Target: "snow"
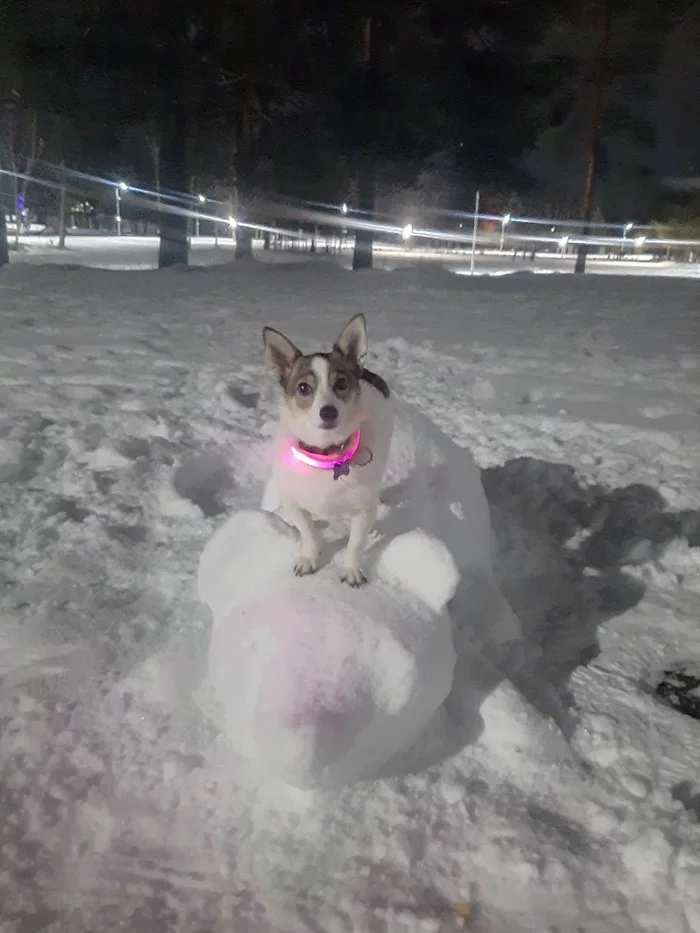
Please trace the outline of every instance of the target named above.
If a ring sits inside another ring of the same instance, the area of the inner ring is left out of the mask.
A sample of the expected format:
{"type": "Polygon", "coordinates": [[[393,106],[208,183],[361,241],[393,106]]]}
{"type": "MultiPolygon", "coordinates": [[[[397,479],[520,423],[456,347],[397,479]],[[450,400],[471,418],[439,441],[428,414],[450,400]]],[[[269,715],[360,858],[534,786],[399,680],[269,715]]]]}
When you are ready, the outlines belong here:
{"type": "Polygon", "coordinates": [[[697,282],[676,277],[458,276],[435,266],[353,274],[331,263],[251,263],[207,269],[129,272],[18,263],[0,272],[3,335],[0,360],[0,916],[3,930],[91,931],[95,928],[242,932],[458,930],[457,904],[470,903],[478,933],[549,931],[676,933],[700,930],[700,723],[654,696],[662,672],[700,663],[700,423],[697,282]],[[371,366],[388,378],[398,397],[421,411],[479,465],[495,535],[494,580],[523,624],[518,661],[480,646],[460,660],[452,714],[461,726],[460,747],[425,769],[334,789],[301,790],[249,768],[213,724],[201,694],[212,630],[208,609],[197,599],[196,574],[201,553],[227,515],[259,506],[261,465],[246,455],[269,441],[277,394],[263,370],[260,332],[263,324],[280,327],[306,349],[330,339],[357,309],[369,317],[371,366]]]}
{"type": "MultiPolygon", "coordinates": [[[[19,251],[12,254],[12,262],[32,265],[50,263],[78,268],[83,266],[116,270],[144,270],[157,268],[159,241],[156,236],[128,235],[119,236],[100,233],[75,233],[68,234],[65,249],[59,249],[56,234],[21,236],[19,251]]],[[[505,252],[480,248],[475,257],[475,275],[509,275],[513,273],[572,273],[575,262],[575,253],[548,252],[544,249],[552,244],[540,243],[534,260],[530,258],[533,244],[526,245],[527,254],[513,255],[513,246],[523,247],[517,240],[507,244],[505,252]]],[[[443,267],[461,275],[471,275],[470,248],[439,249],[424,245],[419,238],[409,244],[385,242],[375,245],[375,267],[388,270],[404,270],[418,263],[434,266],[438,271],[443,267]]],[[[655,258],[648,253],[632,254],[622,259],[615,255],[590,254],[587,261],[587,272],[591,274],[700,278],[700,263],[655,258]]],[[[258,259],[267,263],[330,262],[351,269],[353,237],[345,237],[339,250],[337,238],[333,242],[334,253],[326,255],[324,238],[319,239],[319,253],[309,254],[310,241],[293,230],[285,233],[285,249],[264,251],[262,240],[254,240],[253,245],[258,259]]],[[[191,237],[189,263],[196,267],[219,265],[230,262],[235,248],[235,240],[225,231],[216,240],[211,236],[191,237]]]]}
{"type": "Polygon", "coordinates": [[[199,592],[212,609],[214,619],[204,689],[210,688],[224,711],[224,727],[229,746],[258,766],[264,776],[276,776],[299,787],[331,787],[378,776],[398,752],[403,760],[450,692],[455,664],[451,622],[445,606],[455,593],[458,575],[450,554],[440,542],[417,530],[387,541],[376,563],[373,585],[356,591],[338,585],[338,568],[324,568],[311,580],[302,580],[291,575],[297,544],[293,532],[279,519],[254,510],[235,513],[210,539],[199,565],[199,592]],[[430,604],[422,598],[426,589],[405,571],[418,559],[431,577],[430,604]]]}

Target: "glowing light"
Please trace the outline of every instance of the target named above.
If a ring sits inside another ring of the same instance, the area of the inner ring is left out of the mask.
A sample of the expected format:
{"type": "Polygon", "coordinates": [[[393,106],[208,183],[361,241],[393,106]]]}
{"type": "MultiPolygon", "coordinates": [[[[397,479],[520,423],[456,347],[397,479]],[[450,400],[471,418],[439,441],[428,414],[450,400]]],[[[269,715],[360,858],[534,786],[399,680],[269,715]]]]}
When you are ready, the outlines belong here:
{"type": "Polygon", "coordinates": [[[347,215],[348,211],[348,207],[347,203],[343,202],[341,206],[341,212],[343,215],[347,215]]]}
{"type": "Polygon", "coordinates": [[[124,182],[123,181],[118,183],[118,189],[123,193],[127,192],[129,190],[129,186],[124,182]]]}
{"type": "Polygon", "coordinates": [[[502,220],[503,226],[506,226],[511,223],[512,217],[511,213],[507,213],[503,216],[502,220]]]}
{"type": "Polygon", "coordinates": [[[624,226],[623,231],[623,236],[627,236],[634,226],[634,222],[629,222],[624,226]]]}
{"type": "Polygon", "coordinates": [[[199,203],[203,204],[206,202],[206,198],[204,195],[200,194],[198,196],[199,203]]]}
{"type": "Polygon", "coordinates": [[[401,232],[401,236],[404,241],[408,240],[412,237],[413,233],[413,226],[410,222],[403,227],[401,232]]]}
{"type": "Polygon", "coordinates": [[[640,248],[644,246],[647,240],[647,236],[638,236],[634,241],[635,247],[640,248]]]}
{"type": "Polygon", "coordinates": [[[568,235],[561,237],[558,243],[559,247],[563,250],[567,248],[569,243],[570,238],[568,235]]]}
{"type": "Polygon", "coordinates": [[[356,454],[360,445],[360,431],[358,430],[353,436],[345,451],[339,454],[334,454],[326,455],[318,453],[311,453],[301,448],[294,443],[290,443],[290,450],[293,458],[298,461],[308,466],[319,469],[330,470],[349,462],[356,454]]]}
{"type": "Polygon", "coordinates": [[[231,228],[232,229],[236,229],[238,225],[237,221],[233,216],[229,216],[228,219],[228,223],[231,228]]]}

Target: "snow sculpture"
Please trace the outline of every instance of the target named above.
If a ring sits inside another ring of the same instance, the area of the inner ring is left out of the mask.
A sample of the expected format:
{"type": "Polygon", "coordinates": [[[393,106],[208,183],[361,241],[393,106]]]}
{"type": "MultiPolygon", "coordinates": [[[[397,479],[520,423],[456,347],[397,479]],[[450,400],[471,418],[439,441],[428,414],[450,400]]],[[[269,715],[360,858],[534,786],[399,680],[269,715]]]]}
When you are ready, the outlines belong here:
{"type": "MultiPolygon", "coordinates": [[[[274,513],[280,503],[271,482],[266,485],[262,511],[237,512],[213,535],[200,560],[198,591],[213,613],[207,678],[218,699],[230,743],[246,758],[259,761],[265,771],[299,787],[331,787],[379,775],[398,760],[421,766],[441,743],[450,746],[450,730],[460,731],[454,719],[478,710],[479,696],[470,694],[468,680],[482,658],[517,639],[520,625],[492,580],[492,543],[489,511],[478,469],[470,454],[450,440],[430,420],[407,406],[398,406],[375,540],[364,559],[370,582],[356,591],[340,583],[334,559],[313,576],[297,579],[292,572],[297,534],[274,513]]],[[[269,456],[257,449],[240,467],[239,474],[265,481],[261,465],[270,463],[269,456]]],[[[327,552],[339,557],[347,528],[342,523],[326,528],[327,552]]]]}
{"type": "Polygon", "coordinates": [[[214,619],[209,652],[209,678],[223,711],[226,731],[237,752],[260,762],[267,773],[300,787],[329,787],[374,776],[391,757],[413,743],[451,691],[455,658],[451,622],[445,607],[457,588],[458,574],[450,553],[441,542],[418,530],[392,539],[376,561],[372,584],[356,590],[339,584],[337,567],[325,567],[312,578],[296,578],[291,572],[296,546],[295,533],[276,516],[247,510],[234,515],[213,535],[200,560],[199,587],[201,598],[210,605],[214,619]]]}

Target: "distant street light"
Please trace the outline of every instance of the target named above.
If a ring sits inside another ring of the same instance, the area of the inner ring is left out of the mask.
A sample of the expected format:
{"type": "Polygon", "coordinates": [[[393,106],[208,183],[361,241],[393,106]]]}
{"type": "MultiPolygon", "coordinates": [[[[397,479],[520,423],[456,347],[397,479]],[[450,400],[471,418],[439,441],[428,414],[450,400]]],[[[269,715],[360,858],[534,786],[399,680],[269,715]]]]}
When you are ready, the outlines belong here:
{"type": "Polygon", "coordinates": [[[341,206],[341,212],[343,215],[347,215],[348,211],[348,206],[346,202],[343,202],[341,206]]]}
{"type": "Polygon", "coordinates": [[[412,237],[413,233],[413,226],[410,222],[403,227],[401,232],[401,236],[404,241],[408,241],[412,237]]]}
{"type": "Polygon", "coordinates": [[[634,243],[635,247],[639,249],[643,247],[646,244],[647,238],[646,236],[640,236],[634,239],[634,243]]]}
{"type": "Polygon", "coordinates": [[[122,228],[121,205],[122,194],[126,193],[129,189],[129,187],[126,183],[122,181],[115,186],[115,196],[116,214],[117,230],[118,236],[122,236],[122,228]]]}
{"type": "MultiPolygon", "coordinates": [[[[195,235],[198,239],[200,235],[200,216],[197,212],[195,219],[195,235]]],[[[200,193],[197,197],[200,204],[203,205],[206,203],[206,197],[200,193]]]]}
{"type": "Polygon", "coordinates": [[[509,212],[502,216],[501,225],[501,230],[499,251],[503,253],[505,241],[505,230],[508,225],[512,221],[512,216],[509,212]]]}
{"type": "Polygon", "coordinates": [[[624,225],[623,230],[623,247],[628,236],[634,226],[634,222],[629,222],[624,225]]]}

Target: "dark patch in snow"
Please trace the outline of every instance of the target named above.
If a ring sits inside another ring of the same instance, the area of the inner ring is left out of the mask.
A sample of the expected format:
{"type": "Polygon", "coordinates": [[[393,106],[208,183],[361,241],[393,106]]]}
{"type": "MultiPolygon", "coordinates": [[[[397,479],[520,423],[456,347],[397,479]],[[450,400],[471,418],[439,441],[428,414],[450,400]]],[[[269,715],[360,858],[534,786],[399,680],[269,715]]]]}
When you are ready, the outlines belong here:
{"type": "Polygon", "coordinates": [[[688,781],[684,781],[674,785],[671,789],[671,794],[673,799],[681,802],[685,809],[700,823],[700,792],[688,781]]]}
{"type": "Polygon", "coordinates": [[[102,425],[95,422],[86,424],[81,430],[79,427],[79,434],[82,435],[82,441],[87,451],[94,451],[101,445],[105,435],[105,431],[102,425]]]}
{"type": "Polygon", "coordinates": [[[114,485],[118,482],[118,478],[112,474],[94,471],[93,476],[96,486],[99,492],[104,495],[108,495],[114,485]]]}
{"type": "Polygon", "coordinates": [[[79,505],[76,500],[70,497],[58,497],[49,504],[49,514],[63,514],[70,520],[77,523],[81,523],[91,514],[90,510],[84,508],[79,505]]]}
{"type": "Polygon", "coordinates": [[[0,483],[21,484],[28,482],[38,474],[38,470],[44,459],[44,453],[36,443],[29,446],[24,446],[17,457],[12,456],[4,458],[4,462],[0,462],[0,483]]]}
{"type": "Polygon", "coordinates": [[[580,857],[586,854],[590,848],[590,842],[588,833],[585,827],[568,819],[561,814],[534,802],[527,805],[527,813],[540,830],[563,847],[580,857]]]}
{"type": "Polygon", "coordinates": [[[129,459],[135,460],[144,457],[148,457],[150,452],[150,444],[148,439],[137,437],[127,437],[118,441],[115,445],[116,450],[123,456],[129,459]]]}
{"type": "Polygon", "coordinates": [[[687,510],[679,513],[679,519],[681,523],[682,533],[687,539],[690,547],[700,547],[700,511],[687,510]]]}
{"type": "Polygon", "coordinates": [[[576,668],[588,664],[599,655],[598,628],[606,621],[635,607],[645,595],[645,583],[623,571],[630,558],[629,544],[633,539],[622,519],[636,514],[652,527],[675,528],[675,522],[667,523],[664,500],[654,488],[638,485],[611,490],[598,486],[584,486],[573,466],[524,457],[482,471],[482,480],[490,506],[496,544],[497,573],[505,595],[521,622],[528,655],[510,677],[535,706],[556,720],[566,735],[576,726],[567,682],[576,668]],[[610,535],[610,528],[624,524],[627,534],[623,541],[610,535]],[[579,547],[574,543],[590,532],[579,547]]]}
{"type": "Polygon", "coordinates": [[[691,671],[691,665],[682,664],[663,671],[662,678],[656,687],[654,693],[657,698],[675,710],[696,720],[700,720],[700,672],[696,669],[691,671]]]}
{"type": "Polygon", "coordinates": [[[136,543],[142,543],[146,541],[148,534],[148,530],[146,526],[142,525],[127,525],[115,524],[106,526],[106,531],[109,537],[127,544],[136,543]]]}
{"type": "Polygon", "coordinates": [[[226,508],[223,498],[224,493],[232,487],[233,479],[229,464],[220,453],[203,453],[183,461],[173,475],[173,485],[177,493],[197,505],[206,516],[213,517],[222,514],[226,508]]]}
{"type": "Polygon", "coordinates": [[[256,392],[247,392],[231,383],[227,387],[227,392],[230,398],[242,406],[248,409],[252,409],[256,407],[260,400],[260,393],[256,392]]]}
{"type": "Polygon", "coordinates": [[[692,524],[687,517],[697,513],[677,513],[666,511],[666,503],[658,491],[641,484],[634,484],[621,490],[614,490],[601,496],[596,517],[590,535],[580,548],[580,556],[590,566],[601,570],[615,566],[639,565],[660,560],[668,546],[679,537],[686,535],[692,524]]]}

